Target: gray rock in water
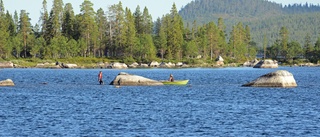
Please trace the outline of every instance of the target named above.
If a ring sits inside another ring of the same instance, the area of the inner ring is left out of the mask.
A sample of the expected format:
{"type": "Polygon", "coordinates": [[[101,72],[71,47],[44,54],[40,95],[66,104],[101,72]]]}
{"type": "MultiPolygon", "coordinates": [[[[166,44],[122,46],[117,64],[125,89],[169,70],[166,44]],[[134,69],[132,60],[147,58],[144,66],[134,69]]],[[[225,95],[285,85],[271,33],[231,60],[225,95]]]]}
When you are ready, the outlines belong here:
{"type": "Polygon", "coordinates": [[[0,62],[0,68],[13,68],[14,66],[15,65],[11,62],[0,62]]]}
{"type": "Polygon", "coordinates": [[[253,68],[278,68],[278,62],[276,61],[270,60],[266,59],[268,60],[262,60],[257,63],[253,68]]]}
{"type": "Polygon", "coordinates": [[[151,67],[158,67],[160,65],[157,61],[153,61],[148,65],[151,67]]]}
{"type": "Polygon", "coordinates": [[[67,68],[77,68],[78,67],[77,64],[65,64],[64,67],[67,68]]]}
{"type": "Polygon", "coordinates": [[[257,59],[253,59],[255,60],[245,62],[243,65],[245,67],[252,67],[256,66],[259,62],[257,59]]]}
{"type": "Polygon", "coordinates": [[[162,85],[164,84],[160,82],[155,80],[150,79],[140,76],[128,74],[129,73],[120,72],[116,77],[110,84],[110,85],[123,86],[155,86],[162,85]]]}
{"type": "Polygon", "coordinates": [[[274,72],[266,74],[253,81],[243,85],[241,86],[256,87],[297,87],[297,84],[292,74],[292,73],[289,72],[285,70],[279,70],[274,72]]]}
{"type": "Polygon", "coordinates": [[[6,79],[8,80],[4,80],[0,81],[0,86],[14,86],[14,82],[10,79],[6,79]]]}
{"type": "Polygon", "coordinates": [[[117,63],[112,63],[111,66],[111,68],[116,69],[127,69],[128,67],[125,63],[121,63],[115,62],[117,63]]]}

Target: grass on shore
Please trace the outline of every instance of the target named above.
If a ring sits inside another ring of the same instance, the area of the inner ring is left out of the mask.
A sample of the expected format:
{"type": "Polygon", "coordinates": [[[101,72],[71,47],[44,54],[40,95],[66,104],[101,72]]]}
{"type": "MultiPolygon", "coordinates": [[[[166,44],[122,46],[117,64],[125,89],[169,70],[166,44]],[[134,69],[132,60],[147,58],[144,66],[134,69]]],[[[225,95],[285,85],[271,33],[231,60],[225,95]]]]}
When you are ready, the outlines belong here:
{"type": "Polygon", "coordinates": [[[48,59],[30,58],[26,59],[20,58],[22,59],[12,59],[0,60],[1,61],[10,61],[18,66],[23,67],[35,67],[38,65],[36,64],[48,63],[50,64],[58,62],[60,63],[69,64],[76,64],[79,66],[87,68],[91,68],[97,66],[97,63],[112,62],[118,61],[116,60],[112,60],[105,58],[77,58],[59,59],[48,59]]]}

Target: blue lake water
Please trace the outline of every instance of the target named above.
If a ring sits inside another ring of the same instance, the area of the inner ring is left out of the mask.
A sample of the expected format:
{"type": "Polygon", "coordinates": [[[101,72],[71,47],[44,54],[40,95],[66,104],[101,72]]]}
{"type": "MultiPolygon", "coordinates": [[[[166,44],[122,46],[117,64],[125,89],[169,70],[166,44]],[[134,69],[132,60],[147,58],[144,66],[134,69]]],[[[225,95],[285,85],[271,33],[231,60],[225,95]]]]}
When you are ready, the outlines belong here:
{"type": "Polygon", "coordinates": [[[283,67],[276,69],[228,68],[206,69],[202,68],[180,69],[130,69],[124,70],[102,69],[105,83],[109,84],[119,72],[125,72],[157,80],[168,79],[171,72],[176,79],[190,79],[188,86],[133,86],[116,88],[110,85],[98,85],[97,75],[100,69],[0,69],[0,81],[9,78],[15,82],[15,87],[0,87],[0,136],[112,136],[170,136],[174,137],[187,136],[197,137],[202,136],[298,136],[320,136],[320,92],[319,87],[320,67],[283,67]],[[241,85],[253,80],[264,74],[280,69],[287,70],[293,74],[298,86],[297,88],[259,88],[241,87],[241,85]]]}

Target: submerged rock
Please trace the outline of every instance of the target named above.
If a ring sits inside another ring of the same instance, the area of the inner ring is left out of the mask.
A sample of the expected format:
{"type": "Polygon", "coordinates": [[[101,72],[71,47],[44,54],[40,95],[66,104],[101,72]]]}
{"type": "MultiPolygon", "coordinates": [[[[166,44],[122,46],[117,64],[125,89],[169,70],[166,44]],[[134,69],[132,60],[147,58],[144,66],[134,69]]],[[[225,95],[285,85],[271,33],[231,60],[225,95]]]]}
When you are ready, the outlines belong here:
{"type": "Polygon", "coordinates": [[[14,86],[14,82],[10,79],[6,79],[8,80],[4,80],[0,81],[0,86],[14,86]]]}
{"type": "Polygon", "coordinates": [[[110,85],[133,86],[155,86],[162,85],[164,84],[158,81],[146,78],[141,76],[128,74],[128,73],[121,72],[116,77],[110,84],[110,85]]]}
{"type": "Polygon", "coordinates": [[[243,85],[241,86],[256,87],[297,87],[296,81],[295,80],[292,74],[292,73],[289,72],[285,70],[279,70],[274,72],[266,74],[253,81],[243,85]]]}

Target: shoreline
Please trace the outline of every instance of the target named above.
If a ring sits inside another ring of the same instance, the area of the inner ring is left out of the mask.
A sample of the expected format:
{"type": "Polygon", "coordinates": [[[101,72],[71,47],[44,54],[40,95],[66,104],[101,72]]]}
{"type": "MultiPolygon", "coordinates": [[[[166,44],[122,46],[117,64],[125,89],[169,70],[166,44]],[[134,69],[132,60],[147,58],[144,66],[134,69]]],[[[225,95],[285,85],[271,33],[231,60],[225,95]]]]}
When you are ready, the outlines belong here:
{"type": "MultiPolygon", "coordinates": [[[[172,69],[196,68],[219,68],[236,67],[234,68],[241,67],[252,67],[256,66],[254,64],[236,63],[224,64],[223,62],[222,64],[214,63],[192,64],[187,64],[179,62],[175,64],[170,62],[168,63],[162,62],[160,63],[156,62],[152,62],[148,64],[139,63],[133,63],[130,65],[123,63],[116,62],[112,63],[105,62],[105,63],[99,62],[101,63],[79,63],[79,65],[74,63],[58,63],[60,62],[52,63],[41,63],[33,62],[28,64],[24,62],[22,63],[12,63],[11,61],[7,61],[3,62],[0,61],[0,69],[9,68],[10,68],[33,69],[31,68],[40,69],[151,69],[155,68],[172,69]]],[[[302,63],[298,64],[292,64],[294,65],[286,64],[278,64],[275,66],[284,67],[320,67],[320,64],[306,63],[302,63]]]]}

